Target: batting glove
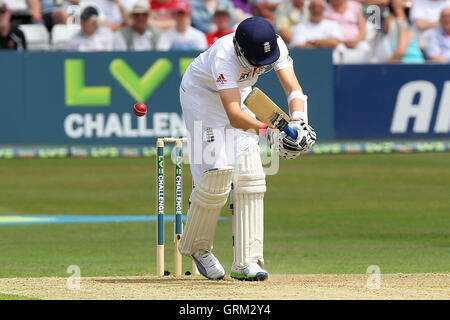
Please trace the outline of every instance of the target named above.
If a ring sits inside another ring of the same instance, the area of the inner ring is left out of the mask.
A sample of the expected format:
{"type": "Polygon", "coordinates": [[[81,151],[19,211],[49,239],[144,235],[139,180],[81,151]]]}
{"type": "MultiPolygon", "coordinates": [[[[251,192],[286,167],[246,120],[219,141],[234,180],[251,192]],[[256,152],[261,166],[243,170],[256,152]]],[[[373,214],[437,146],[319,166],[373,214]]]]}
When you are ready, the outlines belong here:
{"type": "Polygon", "coordinates": [[[279,133],[272,129],[266,125],[264,125],[264,127],[260,129],[260,136],[267,139],[267,141],[269,148],[273,151],[277,153],[279,152],[279,142],[278,144],[279,138],[279,133]]]}
{"type": "Polygon", "coordinates": [[[293,139],[285,133],[281,132],[279,137],[280,141],[280,156],[287,159],[293,159],[299,156],[301,152],[305,152],[309,150],[314,144],[317,139],[317,136],[313,128],[305,122],[297,120],[289,122],[290,127],[297,132],[297,139],[293,139]]]}

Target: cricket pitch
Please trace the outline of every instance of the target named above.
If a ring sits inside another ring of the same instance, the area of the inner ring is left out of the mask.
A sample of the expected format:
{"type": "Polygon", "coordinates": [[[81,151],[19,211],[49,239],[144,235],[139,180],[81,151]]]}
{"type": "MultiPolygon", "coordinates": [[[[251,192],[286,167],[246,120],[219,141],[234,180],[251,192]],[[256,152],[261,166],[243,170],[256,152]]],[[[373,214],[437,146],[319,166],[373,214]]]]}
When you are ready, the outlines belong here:
{"type": "Polygon", "coordinates": [[[79,290],[67,289],[68,278],[51,277],[33,278],[0,278],[0,293],[26,296],[31,298],[50,299],[67,299],[94,300],[98,299],[115,300],[176,300],[180,299],[213,300],[298,300],[323,299],[450,299],[450,273],[443,274],[381,274],[379,289],[367,289],[368,274],[309,274],[271,275],[267,281],[261,282],[242,282],[226,276],[224,280],[218,281],[207,280],[200,276],[183,276],[175,278],[174,276],[158,277],[151,275],[145,275],[125,277],[81,277],[79,290]]]}

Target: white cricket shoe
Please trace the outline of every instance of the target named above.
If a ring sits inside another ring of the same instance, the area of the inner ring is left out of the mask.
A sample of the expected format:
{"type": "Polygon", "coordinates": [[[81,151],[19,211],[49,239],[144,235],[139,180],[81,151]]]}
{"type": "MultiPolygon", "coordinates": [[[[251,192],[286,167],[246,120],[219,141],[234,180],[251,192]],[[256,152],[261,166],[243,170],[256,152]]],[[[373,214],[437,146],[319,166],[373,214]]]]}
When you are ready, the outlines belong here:
{"type": "Polygon", "coordinates": [[[233,263],[230,276],[235,279],[249,281],[262,281],[267,279],[269,275],[267,271],[261,268],[261,266],[256,262],[258,261],[255,261],[251,263],[245,268],[239,268],[233,263]]]}
{"type": "Polygon", "coordinates": [[[198,271],[204,276],[209,279],[223,279],[225,275],[225,272],[223,267],[218,260],[211,252],[207,251],[199,251],[191,255],[197,266],[198,271]]]}

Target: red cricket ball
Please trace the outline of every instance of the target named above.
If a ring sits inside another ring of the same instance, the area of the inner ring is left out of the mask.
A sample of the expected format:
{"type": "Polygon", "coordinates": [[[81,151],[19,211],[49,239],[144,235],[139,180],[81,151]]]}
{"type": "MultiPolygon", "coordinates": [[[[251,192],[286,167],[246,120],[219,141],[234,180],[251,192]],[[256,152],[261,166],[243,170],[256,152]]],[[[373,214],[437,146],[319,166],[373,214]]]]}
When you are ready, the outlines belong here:
{"type": "Polygon", "coordinates": [[[135,115],[139,117],[144,116],[147,112],[147,106],[143,103],[138,103],[134,105],[133,111],[135,115]]]}

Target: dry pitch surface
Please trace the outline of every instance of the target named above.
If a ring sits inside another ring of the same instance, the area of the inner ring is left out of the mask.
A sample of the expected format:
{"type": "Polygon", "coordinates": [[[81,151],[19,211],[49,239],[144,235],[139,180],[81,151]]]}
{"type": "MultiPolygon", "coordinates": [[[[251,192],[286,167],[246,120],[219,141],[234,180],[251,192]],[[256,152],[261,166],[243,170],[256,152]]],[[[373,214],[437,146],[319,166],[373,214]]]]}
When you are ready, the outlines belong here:
{"type": "Polygon", "coordinates": [[[161,278],[149,275],[126,277],[91,277],[81,278],[80,285],[80,290],[68,290],[67,285],[67,278],[46,277],[42,278],[0,278],[0,293],[20,295],[36,298],[48,299],[190,299],[226,300],[231,299],[259,300],[272,299],[280,300],[301,299],[450,299],[450,274],[389,274],[381,275],[381,284],[380,289],[367,290],[367,283],[368,275],[348,274],[312,274],[310,275],[271,275],[269,280],[264,282],[243,282],[232,279],[228,276],[223,281],[215,281],[207,280],[199,276],[184,276],[177,278],[170,276],[161,278]]]}

